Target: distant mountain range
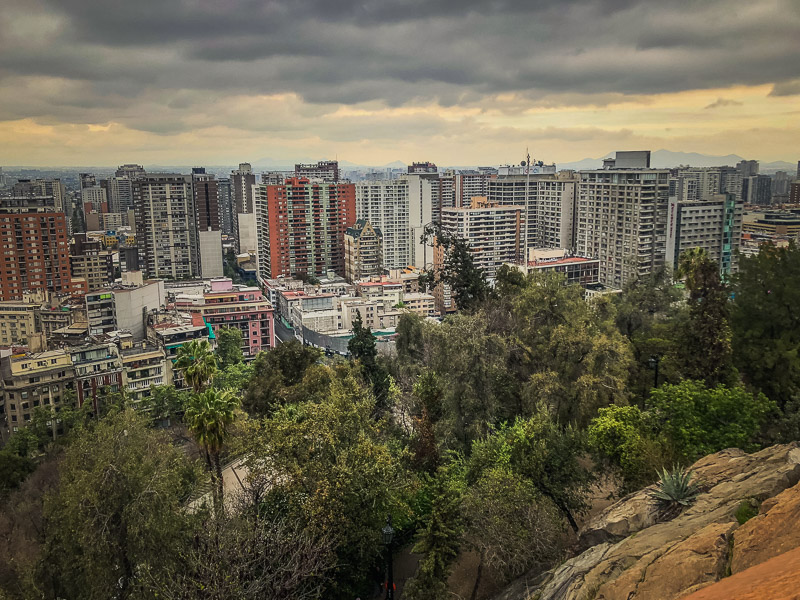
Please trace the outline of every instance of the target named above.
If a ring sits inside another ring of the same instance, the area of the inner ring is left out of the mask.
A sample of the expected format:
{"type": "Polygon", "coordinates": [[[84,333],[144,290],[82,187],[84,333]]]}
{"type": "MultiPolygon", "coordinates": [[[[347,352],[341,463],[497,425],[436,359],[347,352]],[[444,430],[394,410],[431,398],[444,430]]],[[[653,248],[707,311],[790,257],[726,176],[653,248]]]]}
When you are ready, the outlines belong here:
{"type": "MultiPolygon", "coordinates": [[[[745,159],[739,155],[731,154],[723,156],[709,155],[691,152],[675,152],[662,149],[651,153],[651,168],[671,168],[686,165],[697,167],[732,166],[745,159]]],[[[611,152],[603,157],[594,159],[589,157],[576,162],[558,163],[558,169],[572,169],[576,170],[602,168],[603,158],[611,157],[615,154],[611,152]]],[[[798,165],[782,161],[760,163],[760,173],[772,173],[776,171],[783,170],[794,172],[798,165]]]]}
{"type": "MultiPolygon", "coordinates": [[[[651,166],[655,168],[670,168],[686,165],[700,167],[725,166],[734,166],[744,158],[735,154],[720,156],[689,152],[674,152],[662,149],[651,153],[651,166]]],[[[293,171],[295,163],[316,163],[320,158],[306,157],[292,161],[265,157],[251,162],[255,172],[272,171],[293,171]]],[[[92,172],[98,175],[112,174],[116,167],[37,167],[5,166],[6,172],[25,169],[34,172],[56,171],[81,172],[92,172]]],[[[407,163],[398,160],[382,165],[366,165],[340,159],[339,167],[347,171],[356,170],[360,171],[394,169],[406,169],[407,163]]],[[[604,157],[614,156],[612,152],[600,158],[585,158],[578,161],[556,163],[559,170],[569,169],[576,170],[601,168],[604,157]]],[[[780,170],[796,173],[797,164],[783,161],[760,162],[760,172],[770,174],[780,170]]],[[[144,165],[148,172],[190,172],[190,166],[144,165]]],[[[225,176],[238,165],[206,166],[207,172],[225,176]]],[[[492,163],[487,162],[480,165],[439,165],[440,168],[469,169],[479,166],[488,166],[492,163]]]]}

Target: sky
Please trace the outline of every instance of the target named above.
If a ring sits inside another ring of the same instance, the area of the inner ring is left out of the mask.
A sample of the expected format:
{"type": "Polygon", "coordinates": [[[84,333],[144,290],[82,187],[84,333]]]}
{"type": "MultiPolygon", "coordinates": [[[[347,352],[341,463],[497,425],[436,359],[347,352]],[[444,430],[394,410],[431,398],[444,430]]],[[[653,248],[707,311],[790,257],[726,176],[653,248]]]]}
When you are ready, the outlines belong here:
{"type": "Polygon", "coordinates": [[[124,0],[1,0],[0,5],[0,165],[47,166],[141,164],[190,165],[334,158],[368,165],[429,160],[441,165],[497,164],[520,161],[527,146],[535,160],[562,162],[602,156],[619,149],[661,149],[721,155],[732,153],[764,161],[800,159],[800,0],[124,0]]]}

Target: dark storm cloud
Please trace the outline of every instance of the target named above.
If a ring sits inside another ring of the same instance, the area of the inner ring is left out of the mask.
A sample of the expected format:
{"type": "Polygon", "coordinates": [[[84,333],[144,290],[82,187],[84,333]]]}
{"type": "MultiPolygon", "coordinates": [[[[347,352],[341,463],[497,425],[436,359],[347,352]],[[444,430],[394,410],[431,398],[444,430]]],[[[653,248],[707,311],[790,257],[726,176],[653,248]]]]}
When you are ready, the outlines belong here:
{"type": "MultiPolygon", "coordinates": [[[[800,56],[800,3],[795,0],[587,0],[448,0],[439,2],[418,0],[137,0],[5,0],[0,8],[0,53],[3,57],[1,88],[17,78],[49,77],[80,84],[63,101],[52,88],[37,100],[34,112],[80,122],[96,122],[113,118],[138,128],[164,130],[163,118],[151,111],[196,110],[225,94],[258,94],[295,93],[310,103],[353,104],[376,100],[395,107],[411,102],[435,101],[443,105],[477,104],[495,94],[511,92],[533,100],[560,95],[648,94],[749,84],[774,83],[775,94],[797,94],[797,66],[800,56]]],[[[17,118],[21,106],[1,103],[0,118],[17,118]]],[[[192,126],[181,119],[175,127],[192,126]]]]}

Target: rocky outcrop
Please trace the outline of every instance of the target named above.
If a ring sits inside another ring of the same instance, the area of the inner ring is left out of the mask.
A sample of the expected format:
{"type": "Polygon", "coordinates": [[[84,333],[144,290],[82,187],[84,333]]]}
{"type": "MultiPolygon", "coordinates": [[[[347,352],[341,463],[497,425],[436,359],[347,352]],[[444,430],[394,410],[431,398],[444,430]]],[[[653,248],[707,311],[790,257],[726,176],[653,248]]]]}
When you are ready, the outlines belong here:
{"type": "MultiPolygon", "coordinates": [[[[738,450],[729,449],[703,458],[692,467],[704,491],[695,504],[669,522],[659,522],[647,490],[642,490],[623,499],[609,507],[585,526],[579,537],[579,546],[583,551],[533,583],[525,580],[525,586],[510,587],[500,598],[504,600],[583,600],[590,597],[599,600],[625,600],[655,598],[662,600],[676,599],[714,583],[723,577],[731,567],[732,550],[739,541],[739,525],[734,515],[742,500],[754,499],[762,503],[762,514],[748,522],[753,540],[761,539],[756,527],[771,528],[784,519],[794,518],[799,505],[790,504],[788,498],[796,498],[800,503],[800,488],[780,494],[800,482],[800,448],[796,443],[772,447],[750,455],[738,450]],[[771,522],[766,517],[780,506],[771,522]]],[[[771,552],[800,542],[787,538],[786,543],[764,544],[762,557],[769,558],[771,552]]],[[[739,558],[743,569],[749,563],[743,558],[739,558]]],[[[757,547],[754,540],[748,547],[757,547]]]]}
{"type": "Polygon", "coordinates": [[[750,519],[737,530],[732,558],[731,569],[732,573],[737,573],[800,546],[800,485],[795,485],[776,496],[763,502],[760,507],[760,514],[750,519]]]}
{"type": "Polygon", "coordinates": [[[682,600],[797,600],[800,596],[798,585],[800,578],[800,546],[757,565],[735,574],[701,590],[683,598],[682,600]]]}

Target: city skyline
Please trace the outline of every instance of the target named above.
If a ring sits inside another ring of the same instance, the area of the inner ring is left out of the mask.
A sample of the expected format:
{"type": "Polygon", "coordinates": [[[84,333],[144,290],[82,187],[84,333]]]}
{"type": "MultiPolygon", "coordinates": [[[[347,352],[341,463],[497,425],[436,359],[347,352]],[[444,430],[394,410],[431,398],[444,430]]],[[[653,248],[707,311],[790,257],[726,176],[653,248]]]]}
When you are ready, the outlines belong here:
{"type": "Polygon", "coordinates": [[[490,3],[350,2],[148,2],[139,3],[32,0],[8,0],[0,8],[0,164],[35,166],[120,164],[132,160],[147,164],[229,164],[269,157],[290,162],[308,157],[343,158],[365,166],[423,159],[446,165],[503,164],[529,145],[535,158],[556,163],[603,156],[615,148],[652,148],[793,162],[800,128],[800,85],[795,66],[800,56],[800,5],[790,0],[716,1],[702,3],[601,0],[580,3],[499,1],[490,3]]]}

